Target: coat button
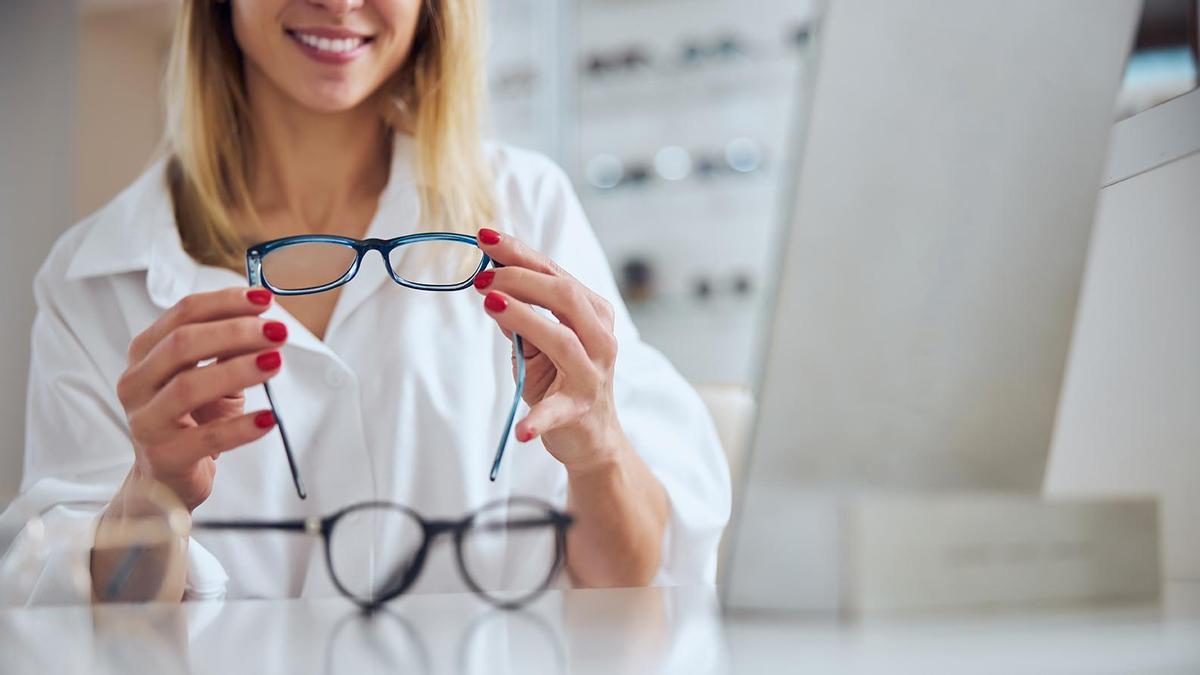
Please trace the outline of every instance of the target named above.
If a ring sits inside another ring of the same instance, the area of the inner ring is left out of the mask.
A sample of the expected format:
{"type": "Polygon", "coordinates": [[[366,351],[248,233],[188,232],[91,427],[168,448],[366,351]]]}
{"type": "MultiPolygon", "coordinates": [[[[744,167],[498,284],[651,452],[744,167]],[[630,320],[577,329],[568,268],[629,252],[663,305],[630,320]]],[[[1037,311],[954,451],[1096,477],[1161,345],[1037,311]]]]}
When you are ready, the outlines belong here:
{"type": "Polygon", "coordinates": [[[331,367],[325,371],[325,383],[332,388],[339,388],[346,382],[346,376],[339,368],[331,367]]]}

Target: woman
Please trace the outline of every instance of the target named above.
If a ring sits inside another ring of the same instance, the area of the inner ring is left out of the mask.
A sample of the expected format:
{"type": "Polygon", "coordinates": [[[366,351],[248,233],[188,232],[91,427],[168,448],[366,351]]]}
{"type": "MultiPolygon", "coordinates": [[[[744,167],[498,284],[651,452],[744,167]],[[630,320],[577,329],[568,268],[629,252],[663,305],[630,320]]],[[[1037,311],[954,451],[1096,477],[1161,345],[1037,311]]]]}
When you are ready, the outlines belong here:
{"type": "MultiPolygon", "coordinates": [[[[120,523],[130,496],[151,480],[166,485],[197,518],[293,518],[328,513],[355,501],[387,498],[431,517],[453,517],[508,494],[542,497],[576,517],[567,539],[569,580],[580,587],[712,582],[716,547],[729,507],[728,475],[710,422],[697,397],[662,357],[641,342],[619,300],[606,263],[563,173],[542,157],[478,140],[481,57],[478,7],[453,0],[184,0],[175,34],[169,80],[168,157],[108,205],[61,237],[38,276],[23,496],[14,507],[31,510],[82,497],[109,500],[101,519],[120,523]],[[352,283],[319,296],[279,297],[246,287],[242,272],[247,244],[308,232],[385,239],[432,228],[477,235],[481,250],[504,267],[475,278],[475,292],[421,293],[391,284],[379,260],[369,255],[352,283]],[[496,483],[486,475],[512,391],[512,333],[523,336],[528,366],[524,413],[496,483]],[[269,381],[311,496],[297,499],[261,383],[269,381]]],[[[187,545],[187,570],[166,581],[164,597],[278,597],[332,593],[315,541],[301,537],[194,532],[187,545]]],[[[453,563],[436,556],[427,563],[417,590],[462,590],[453,563]]],[[[33,595],[68,594],[48,580],[33,595]]],[[[520,550],[497,553],[519,561],[520,550]]]]}

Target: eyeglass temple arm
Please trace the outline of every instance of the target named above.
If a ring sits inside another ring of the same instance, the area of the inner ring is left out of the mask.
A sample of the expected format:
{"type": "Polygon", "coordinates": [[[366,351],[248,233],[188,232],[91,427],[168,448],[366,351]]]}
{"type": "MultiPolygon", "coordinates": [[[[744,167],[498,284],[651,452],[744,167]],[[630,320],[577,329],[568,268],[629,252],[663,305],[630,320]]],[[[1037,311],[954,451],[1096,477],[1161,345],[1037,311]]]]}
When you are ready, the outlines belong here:
{"type": "MultiPolygon", "coordinates": [[[[284,448],[289,467],[297,494],[300,499],[306,499],[307,493],[300,475],[284,425],[273,400],[271,389],[268,382],[264,382],[263,386],[279,432],[284,448]]],[[[247,273],[249,285],[253,287],[264,287],[261,267],[262,261],[257,253],[247,254],[247,273]]]]}
{"type": "MultiPolygon", "coordinates": [[[[284,521],[196,521],[191,524],[194,529],[260,530],[275,530],[307,532],[309,527],[305,520],[286,520],[284,521]]],[[[138,562],[146,551],[146,546],[138,544],[131,547],[118,563],[115,570],[102,591],[101,597],[106,600],[116,599],[132,575],[138,562]]]]}
{"type": "MultiPolygon", "coordinates": [[[[517,369],[515,391],[512,403],[498,445],[489,476],[489,480],[494,482],[497,476],[510,434],[511,434],[516,414],[522,397],[526,374],[526,367],[523,346],[523,340],[520,335],[513,333],[514,352],[517,369]]],[[[495,268],[500,268],[505,266],[493,259],[492,263],[495,268]]]]}
{"type": "Polygon", "coordinates": [[[199,520],[192,523],[193,529],[219,530],[276,530],[285,531],[308,532],[310,527],[305,520],[282,520],[276,521],[254,520],[199,520]]]}
{"type": "Polygon", "coordinates": [[[264,382],[263,385],[268,401],[274,415],[276,424],[284,447],[286,457],[297,494],[300,499],[306,499],[306,490],[300,475],[297,464],[295,460],[283,421],[279,415],[275,404],[273,398],[270,386],[268,382],[264,382]]]}

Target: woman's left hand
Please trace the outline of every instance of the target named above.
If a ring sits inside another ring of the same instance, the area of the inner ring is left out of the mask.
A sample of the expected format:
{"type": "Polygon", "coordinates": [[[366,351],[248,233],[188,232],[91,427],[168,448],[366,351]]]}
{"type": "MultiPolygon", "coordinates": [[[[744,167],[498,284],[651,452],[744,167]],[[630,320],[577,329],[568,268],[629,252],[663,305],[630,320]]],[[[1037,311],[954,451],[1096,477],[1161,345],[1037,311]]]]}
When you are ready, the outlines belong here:
{"type": "Polygon", "coordinates": [[[610,461],[624,444],[624,436],[617,418],[613,396],[613,374],[617,351],[612,304],[583,285],[546,256],[513,237],[482,228],[477,236],[481,250],[504,267],[482,271],[475,279],[476,290],[485,295],[484,308],[509,338],[514,332],[523,338],[526,361],[526,380],[523,397],[532,409],[516,426],[516,437],[523,443],[541,435],[548,451],[570,471],[579,471],[610,461]],[[557,322],[535,311],[534,306],[550,310],[557,322]]]}

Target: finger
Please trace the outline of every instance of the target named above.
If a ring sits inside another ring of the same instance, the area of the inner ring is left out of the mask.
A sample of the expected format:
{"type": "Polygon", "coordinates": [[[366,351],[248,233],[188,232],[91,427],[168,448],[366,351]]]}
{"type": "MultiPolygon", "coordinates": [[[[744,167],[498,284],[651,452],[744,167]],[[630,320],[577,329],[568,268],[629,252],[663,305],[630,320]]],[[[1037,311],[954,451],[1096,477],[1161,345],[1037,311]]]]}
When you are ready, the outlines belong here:
{"type": "MultiPolygon", "coordinates": [[[[536,345],[527,340],[522,340],[522,355],[527,361],[538,356],[541,352],[536,345]]],[[[502,333],[510,340],[513,359],[515,365],[516,351],[516,345],[511,331],[502,329],[502,333]]]]}
{"type": "Polygon", "coordinates": [[[136,432],[137,437],[151,443],[167,434],[177,432],[179,419],[191,411],[224,397],[232,391],[244,389],[266,381],[278,373],[283,361],[278,351],[268,351],[234,358],[222,363],[188,370],[177,375],[160,390],[142,407],[136,410],[130,417],[131,432],[136,432]]]}
{"type": "Polygon", "coordinates": [[[499,291],[492,291],[485,297],[484,304],[486,310],[502,329],[521,335],[524,340],[533,344],[550,358],[558,368],[574,378],[588,378],[583,384],[587,386],[597,375],[596,371],[576,333],[566,326],[540,315],[529,305],[499,291]]]}
{"type": "MultiPolygon", "coordinates": [[[[476,237],[480,248],[490,257],[505,267],[521,267],[553,276],[573,279],[574,277],[552,259],[513,236],[500,233],[489,228],[481,228],[476,237]]],[[[602,322],[611,330],[614,324],[614,312],[610,302],[581,283],[580,285],[602,322]]]]}
{"type": "Polygon", "coordinates": [[[502,265],[522,267],[554,276],[571,276],[549,257],[527,245],[515,237],[487,228],[479,229],[476,237],[480,249],[491,258],[502,265]]]}
{"type": "Polygon", "coordinates": [[[589,292],[573,277],[554,276],[518,267],[507,267],[495,270],[486,270],[477,275],[474,286],[478,292],[485,293],[491,290],[501,291],[521,301],[548,309],[563,323],[576,332],[588,353],[604,351],[609,344],[612,331],[602,321],[589,297],[589,292]]]}
{"type": "Polygon", "coordinates": [[[118,384],[118,395],[126,407],[138,407],[150,398],[173,377],[184,370],[195,367],[198,362],[210,359],[227,360],[234,357],[276,347],[287,340],[287,325],[277,321],[270,321],[253,316],[181,325],[163,338],[142,361],[131,365],[118,384]]]}
{"type": "Polygon", "coordinates": [[[192,417],[198,424],[204,424],[208,422],[240,415],[244,411],[245,399],[244,392],[239,391],[235,394],[228,395],[204,405],[190,412],[192,417]]]}
{"type": "Polygon", "coordinates": [[[613,334],[611,313],[598,314],[596,300],[608,307],[607,303],[590,292],[572,277],[557,277],[517,267],[507,267],[496,270],[486,270],[476,277],[476,290],[482,293],[494,290],[501,291],[523,302],[548,309],[557,319],[575,332],[590,357],[601,364],[615,361],[617,343],[613,334]]]}
{"type": "Polygon", "coordinates": [[[529,412],[516,426],[515,431],[517,439],[522,442],[527,442],[547,432],[568,424],[578,419],[582,414],[581,406],[577,401],[562,393],[557,393],[545,398],[531,407],[529,412]]]}
{"type": "Polygon", "coordinates": [[[257,288],[250,289],[234,287],[211,292],[194,294],[183,298],[131,341],[128,356],[131,364],[140,361],[167,335],[180,326],[191,323],[205,322],[240,316],[250,316],[260,314],[271,305],[272,294],[265,289],[257,288]]]}
{"type": "Polygon", "coordinates": [[[147,450],[148,458],[158,471],[169,474],[188,470],[198,461],[206,457],[214,457],[257,440],[271,431],[277,423],[271,410],[264,410],[216,421],[182,430],[170,442],[147,450]]]}
{"type": "MultiPolygon", "coordinates": [[[[228,392],[224,397],[203,405],[190,413],[195,423],[202,424],[219,419],[228,418],[240,415],[244,412],[245,396],[244,389],[228,392]]],[[[220,364],[229,361],[229,356],[216,360],[214,364],[220,364]]]]}

